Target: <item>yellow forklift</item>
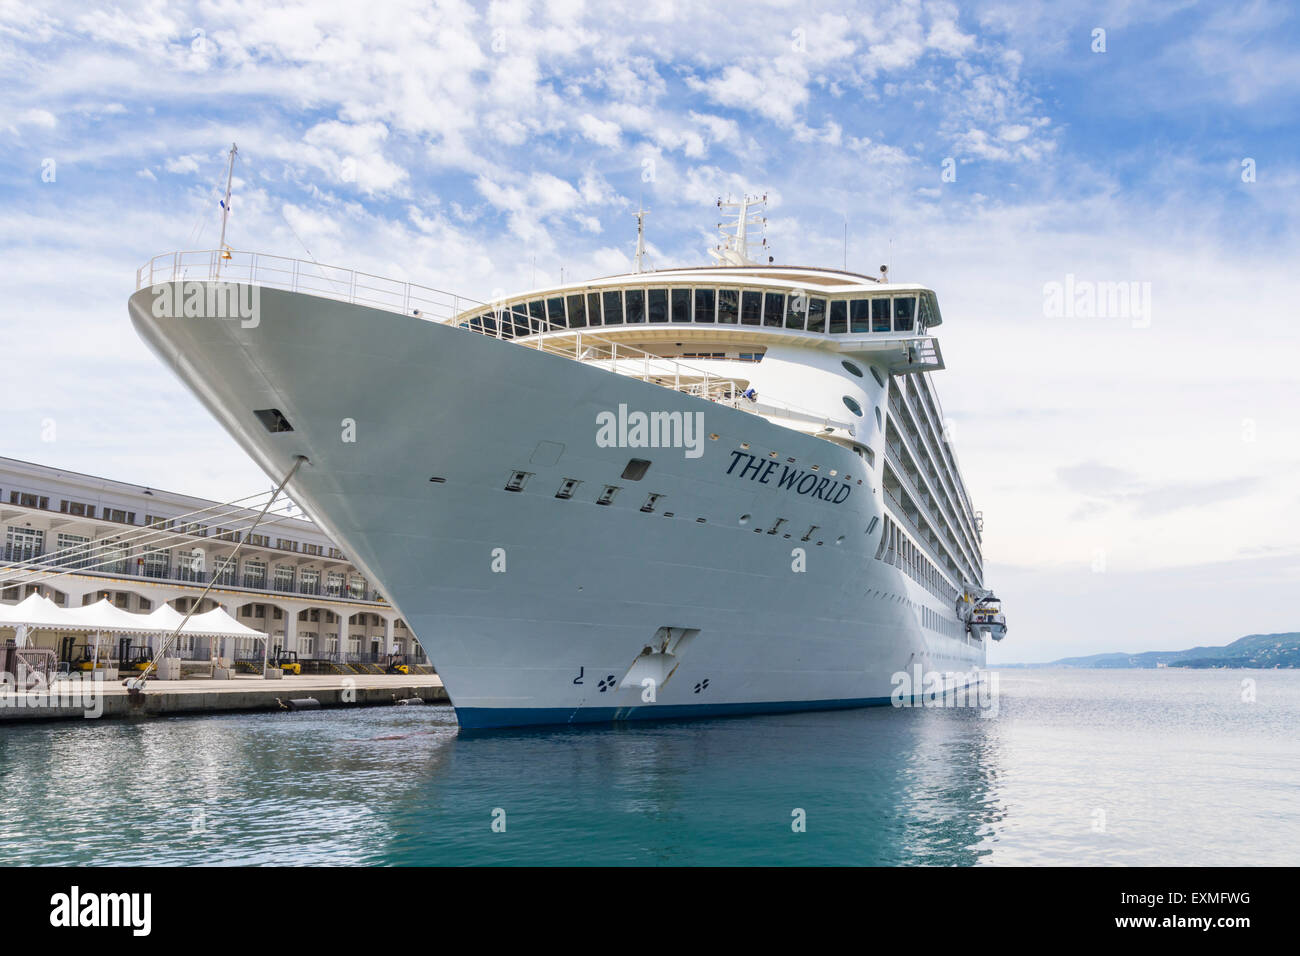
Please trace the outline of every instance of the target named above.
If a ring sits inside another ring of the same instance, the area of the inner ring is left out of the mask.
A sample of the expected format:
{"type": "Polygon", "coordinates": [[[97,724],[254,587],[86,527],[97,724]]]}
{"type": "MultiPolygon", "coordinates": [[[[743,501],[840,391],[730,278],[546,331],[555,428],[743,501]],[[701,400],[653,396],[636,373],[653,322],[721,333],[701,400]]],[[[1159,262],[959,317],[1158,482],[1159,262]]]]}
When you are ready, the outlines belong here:
{"type": "Polygon", "coordinates": [[[118,659],[119,674],[142,673],[147,669],[152,659],[148,647],[143,645],[133,647],[129,637],[124,637],[119,640],[118,659]]]}
{"type": "Polygon", "coordinates": [[[302,666],[296,651],[286,651],[277,646],[271,659],[270,665],[280,669],[285,674],[300,676],[302,672],[302,666]]]}
{"type": "Polygon", "coordinates": [[[391,674],[396,674],[409,675],[410,671],[409,665],[405,661],[405,656],[400,654],[390,654],[384,673],[391,674]]]}

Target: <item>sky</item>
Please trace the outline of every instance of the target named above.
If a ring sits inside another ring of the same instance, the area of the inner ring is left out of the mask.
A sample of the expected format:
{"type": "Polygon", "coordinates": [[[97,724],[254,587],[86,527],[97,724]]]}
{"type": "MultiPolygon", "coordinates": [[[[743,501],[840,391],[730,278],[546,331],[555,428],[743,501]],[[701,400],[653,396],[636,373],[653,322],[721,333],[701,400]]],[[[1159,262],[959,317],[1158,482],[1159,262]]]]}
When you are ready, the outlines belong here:
{"type": "Polygon", "coordinates": [[[34,3],[0,0],[0,455],[222,500],[265,490],[270,483],[134,335],[125,311],[137,269],[158,253],[216,247],[227,150],[238,142],[228,243],[240,250],[276,253],[418,282],[477,298],[631,268],[637,207],[644,204],[651,267],[706,264],[720,195],[767,194],[769,242],[777,262],[889,273],[936,290],[945,320],[937,330],[948,367],[933,377],[972,499],[985,518],[986,579],[1004,601],[1010,632],[990,662],[1043,661],[1069,655],[1221,644],[1246,634],[1300,630],[1300,428],[1296,421],[1300,350],[1300,14],[1288,3],[935,3],[435,2],[34,3]]]}

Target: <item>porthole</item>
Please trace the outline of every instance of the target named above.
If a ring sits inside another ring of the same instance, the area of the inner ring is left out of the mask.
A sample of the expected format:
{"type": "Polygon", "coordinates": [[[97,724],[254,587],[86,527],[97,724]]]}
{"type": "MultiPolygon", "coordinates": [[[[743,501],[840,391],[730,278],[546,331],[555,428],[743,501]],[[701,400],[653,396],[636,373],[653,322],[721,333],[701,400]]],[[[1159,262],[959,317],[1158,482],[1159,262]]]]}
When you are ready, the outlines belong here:
{"type": "Polygon", "coordinates": [[[863,371],[855,364],[846,360],[842,361],[842,367],[856,377],[863,378],[863,371]]]}
{"type": "Polygon", "coordinates": [[[878,429],[883,429],[883,423],[881,413],[879,407],[875,407],[874,410],[875,418],[877,423],[878,429]]]}
{"type": "Polygon", "coordinates": [[[855,416],[862,417],[863,413],[862,408],[856,400],[849,396],[846,395],[841,398],[844,404],[855,416]]]}
{"type": "Polygon", "coordinates": [[[875,366],[869,366],[873,377],[882,388],[884,387],[885,383],[881,374],[875,366]]]}
{"type": "Polygon", "coordinates": [[[743,526],[747,525],[751,519],[752,516],[747,513],[746,514],[742,514],[738,520],[740,525],[743,526]]]}

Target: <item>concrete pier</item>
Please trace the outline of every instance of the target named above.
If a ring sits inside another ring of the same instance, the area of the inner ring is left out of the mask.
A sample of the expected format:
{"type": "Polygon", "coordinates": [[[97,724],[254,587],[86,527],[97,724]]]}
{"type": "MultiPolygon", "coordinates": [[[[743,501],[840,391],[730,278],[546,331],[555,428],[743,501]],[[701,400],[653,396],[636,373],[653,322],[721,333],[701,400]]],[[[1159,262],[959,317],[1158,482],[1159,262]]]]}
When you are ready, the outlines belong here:
{"type": "Polygon", "coordinates": [[[140,694],[132,694],[119,682],[59,679],[47,688],[23,693],[10,686],[0,687],[0,723],[19,720],[68,719],[280,710],[292,698],[316,698],[323,708],[390,705],[401,699],[419,698],[427,703],[447,703],[448,697],[438,675],[310,675],[270,680],[251,675],[225,680],[151,680],[140,694]]]}

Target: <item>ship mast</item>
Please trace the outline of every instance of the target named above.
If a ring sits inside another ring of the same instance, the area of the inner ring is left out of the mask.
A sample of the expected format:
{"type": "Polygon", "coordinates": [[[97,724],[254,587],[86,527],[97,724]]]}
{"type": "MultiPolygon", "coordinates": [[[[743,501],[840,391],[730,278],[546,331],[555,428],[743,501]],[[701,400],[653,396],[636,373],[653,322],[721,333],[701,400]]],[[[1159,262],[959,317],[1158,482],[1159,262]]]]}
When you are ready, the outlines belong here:
{"type": "Polygon", "coordinates": [[[643,262],[646,254],[646,250],[644,238],[644,218],[647,213],[644,209],[639,209],[636,214],[637,222],[637,244],[635,254],[635,272],[640,273],[644,271],[643,262]]]}
{"type": "Polygon", "coordinates": [[[228,256],[226,249],[225,240],[230,204],[234,163],[237,150],[237,146],[233,141],[229,153],[227,180],[224,198],[221,204],[222,208],[222,218],[216,269],[216,275],[219,277],[222,260],[228,256]]]}
{"type": "MultiPolygon", "coordinates": [[[[718,226],[722,241],[709,252],[722,265],[750,266],[761,264],[751,257],[749,250],[749,227],[765,227],[767,221],[765,215],[766,194],[760,197],[743,196],[739,201],[724,201],[719,198],[716,205],[725,218],[718,226]],[[761,207],[752,212],[750,207],[761,207]]],[[[761,252],[767,252],[767,240],[765,236],[760,243],[761,252]]]]}

